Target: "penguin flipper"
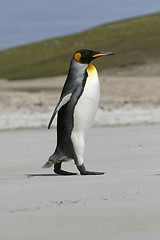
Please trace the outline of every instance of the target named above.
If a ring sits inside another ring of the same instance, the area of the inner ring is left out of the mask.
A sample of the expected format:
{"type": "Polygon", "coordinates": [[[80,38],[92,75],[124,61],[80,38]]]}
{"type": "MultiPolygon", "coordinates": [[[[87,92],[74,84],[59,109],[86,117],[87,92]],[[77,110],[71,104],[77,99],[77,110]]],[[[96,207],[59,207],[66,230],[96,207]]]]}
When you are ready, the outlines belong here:
{"type": "Polygon", "coordinates": [[[72,93],[70,93],[61,98],[56,107],[52,115],[48,125],[48,129],[49,129],[52,123],[55,116],[62,106],[64,106],[70,99],[72,95],[72,93]]]}

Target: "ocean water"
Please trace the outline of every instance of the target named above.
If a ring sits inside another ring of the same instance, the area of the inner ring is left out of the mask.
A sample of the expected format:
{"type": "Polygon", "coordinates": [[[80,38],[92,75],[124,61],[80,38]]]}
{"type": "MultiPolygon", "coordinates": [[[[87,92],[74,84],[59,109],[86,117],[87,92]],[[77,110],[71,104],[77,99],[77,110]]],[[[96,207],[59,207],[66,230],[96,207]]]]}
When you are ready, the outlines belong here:
{"type": "Polygon", "coordinates": [[[160,12],[160,1],[158,0],[86,0],[79,1],[75,0],[67,0],[69,1],[61,0],[57,1],[53,0],[29,0],[25,1],[19,0],[2,0],[0,8],[0,50],[7,48],[54,37],[65,35],[85,30],[99,25],[124,19],[148,14],[158,12],[160,12]]]}

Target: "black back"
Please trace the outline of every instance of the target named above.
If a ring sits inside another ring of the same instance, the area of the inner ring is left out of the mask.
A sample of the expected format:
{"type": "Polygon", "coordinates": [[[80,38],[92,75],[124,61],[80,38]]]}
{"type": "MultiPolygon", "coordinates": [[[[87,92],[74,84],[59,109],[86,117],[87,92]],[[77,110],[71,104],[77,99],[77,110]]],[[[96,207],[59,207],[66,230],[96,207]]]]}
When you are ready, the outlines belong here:
{"type": "Polygon", "coordinates": [[[82,94],[83,92],[86,81],[86,79],[88,75],[86,70],[88,66],[88,64],[82,64],[78,63],[74,58],[71,61],[71,62],[67,78],[62,91],[61,97],[62,99],[65,94],[70,92],[70,89],[72,89],[72,96],[69,102],[62,107],[58,112],[57,127],[57,144],[56,153],[60,158],[65,156],[69,158],[72,158],[76,160],[76,157],[71,139],[71,136],[72,130],[74,126],[74,120],[73,116],[74,114],[74,110],[78,100],[82,94]]]}

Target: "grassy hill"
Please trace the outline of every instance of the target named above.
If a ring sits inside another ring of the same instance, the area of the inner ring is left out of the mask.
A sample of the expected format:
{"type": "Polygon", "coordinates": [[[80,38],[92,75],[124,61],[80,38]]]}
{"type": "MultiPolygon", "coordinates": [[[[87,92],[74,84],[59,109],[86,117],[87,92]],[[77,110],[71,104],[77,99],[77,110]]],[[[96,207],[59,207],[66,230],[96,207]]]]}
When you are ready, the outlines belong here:
{"type": "Polygon", "coordinates": [[[104,25],[79,33],[67,36],[47,40],[10,49],[2,51],[0,51],[0,78],[15,79],[21,79],[42,77],[67,74],[70,60],[75,51],[79,49],[85,48],[103,51],[114,51],[117,55],[106,57],[96,60],[94,64],[96,65],[99,71],[111,68],[119,67],[125,69],[150,62],[160,61],[160,13],[131,19],[104,25]]]}

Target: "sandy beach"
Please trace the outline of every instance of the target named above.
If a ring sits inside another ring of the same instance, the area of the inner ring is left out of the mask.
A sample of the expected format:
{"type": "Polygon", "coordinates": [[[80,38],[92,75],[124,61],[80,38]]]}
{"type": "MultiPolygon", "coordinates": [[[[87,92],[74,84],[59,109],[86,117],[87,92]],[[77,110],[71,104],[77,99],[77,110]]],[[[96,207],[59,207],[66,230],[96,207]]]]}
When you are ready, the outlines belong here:
{"type": "MultiPolygon", "coordinates": [[[[52,152],[56,141],[56,133],[54,129],[49,131],[44,129],[30,130],[6,131],[1,132],[0,145],[1,156],[0,167],[0,216],[1,214],[0,223],[1,228],[0,235],[0,239],[7,240],[20,240],[31,239],[35,240],[48,239],[57,239],[66,240],[72,238],[76,240],[83,239],[134,240],[134,239],[159,240],[160,236],[160,210],[159,206],[160,192],[160,164],[159,160],[160,150],[160,135],[159,133],[160,125],[140,126],[111,127],[103,128],[93,128],[89,133],[85,156],[85,162],[88,169],[93,170],[105,171],[107,173],[102,176],[70,176],[66,177],[53,174],[52,169],[42,169],[41,167],[52,152]]],[[[64,169],[78,172],[72,161],[63,165],[64,169]]]]}
{"type": "MultiPolygon", "coordinates": [[[[93,127],[89,133],[85,156],[85,163],[88,170],[106,171],[106,175],[100,176],[59,176],[53,173],[52,169],[42,169],[43,165],[52,153],[56,143],[56,131],[54,127],[48,132],[47,127],[49,119],[58,100],[65,77],[47,78],[32,80],[14,81],[0,80],[0,150],[1,154],[0,167],[0,239],[7,240],[25,240],[58,239],[63,240],[76,239],[95,240],[99,239],[103,240],[143,240],[160,240],[160,206],[159,202],[160,196],[160,163],[159,159],[160,153],[160,96],[159,92],[160,86],[160,76],[154,76],[147,77],[141,76],[113,76],[106,77],[102,74],[100,78],[101,86],[101,102],[93,127]]],[[[78,172],[73,162],[63,164],[65,170],[78,172]]]]}

